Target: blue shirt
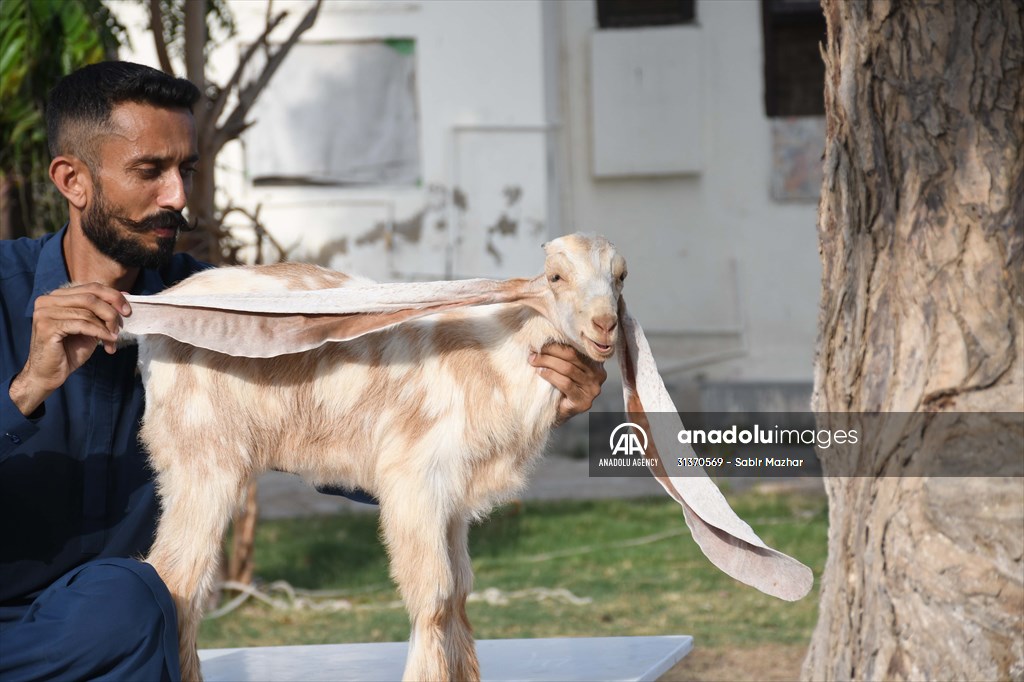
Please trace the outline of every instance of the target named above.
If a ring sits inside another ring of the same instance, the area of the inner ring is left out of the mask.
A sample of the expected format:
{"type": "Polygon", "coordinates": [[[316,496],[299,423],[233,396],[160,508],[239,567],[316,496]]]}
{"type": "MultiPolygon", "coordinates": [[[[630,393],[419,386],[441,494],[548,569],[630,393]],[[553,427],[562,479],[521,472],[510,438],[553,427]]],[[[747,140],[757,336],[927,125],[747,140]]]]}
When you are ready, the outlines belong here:
{"type": "MultiPolygon", "coordinates": [[[[35,299],[69,282],[62,246],[65,229],[37,240],[0,241],[0,386],[0,623],[19,618],[38,593],[74,567],[96,558],[142,556],[150,549],[159,508],[146,455],[137,438],[144,405],[143,389],[137,370],[137,347],[122,347],[111,357],[100,347],[29,419],[22,415],[9,397],[10,383],[27,361],[35,299]]],[[[132,294],[154,294],[208,266],[180,253],[162,270],[141,270],[132,294]]]]}

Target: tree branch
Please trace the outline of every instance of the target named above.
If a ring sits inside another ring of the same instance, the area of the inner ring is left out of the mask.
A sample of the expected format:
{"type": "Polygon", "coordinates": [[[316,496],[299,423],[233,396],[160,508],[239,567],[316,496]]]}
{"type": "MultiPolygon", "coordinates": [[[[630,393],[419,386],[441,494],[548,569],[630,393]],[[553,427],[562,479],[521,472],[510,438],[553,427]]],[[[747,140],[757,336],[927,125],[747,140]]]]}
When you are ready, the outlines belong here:
{"type": "Polygon", "coordinates": [[[223,126],[220,126],[215,134],[213,142],[213,153],[218,152],[226,142],[232,139],[249,125],[244,121],[250,109],[293,46],[304,32],[313,27],[323,0],[317,0],[315,4],[281,47],[271,55],[259,76],[239,91],[238,102],[223,126]]]}
{"type": "Polygon", "coordinates": [[[227,84],[221,89],[216,99],[213,103],[207,123],[208,133],[212,135],[217,134],[216,125],[225,107],[231,92],[237,87],[246,68],[261,44],[265,45],[269,35],[287,15],[287,12],[282,12],[273,18],[268,17],[266,27],[259,39],[251,44],[242,55],[235,70],[227,84]]]}
{"type": "Polygon", "coordinates": [[[162,70],[166,73],[173,76],[175,75],[169,57],[163,31],[163,16],[160,4],[160,0],[149,0],[150,27],[153,37],[159,63],[162,70]]]}
{"type": "Polygon", "coordinates": [[[220,214],[220,220],[222,225],[230,213],[239,213],[250,220],[255,231],[269,242],[279,252],[279,260],[283,261],[287,259],[292,251],[298,246],[301,240],[289,247],[285,247],[270,233],[262,222],[259,216],[262,206],[258,204],[254,213],[249,211],[243,207],[231,204],[220,214]]]}

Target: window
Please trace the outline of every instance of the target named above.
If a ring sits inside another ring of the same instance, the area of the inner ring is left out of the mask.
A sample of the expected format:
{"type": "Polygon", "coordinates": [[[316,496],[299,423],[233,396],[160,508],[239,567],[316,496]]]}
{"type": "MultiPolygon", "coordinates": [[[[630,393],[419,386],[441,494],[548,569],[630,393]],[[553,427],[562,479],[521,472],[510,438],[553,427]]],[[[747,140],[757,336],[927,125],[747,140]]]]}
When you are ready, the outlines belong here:
{"type": "Polygon", "coordinates": [[[416,185],[420,179],[419,124],[415,75],[415,42],[409,39],[296,44],[268,85],[252,114],[255,123],[245,134],[248,171],[255,185],[416,185]]]}
{"type": "Polygon", "coordinates": [[[824,15],[818,0],[762,0],[762,10],[764,41],[765,106],[768,117],[819,116],[824,114],[823,94],[825,71],[819,48],[826,38],[826,24],[824,15]]]}
{"type": "Polygon", "coordinates": [[[695,0],[597,0],[598,26],[603,29],[616,28],[632,28],[650,26],[660,26],[693,23],[695,16],[695,0]]]}

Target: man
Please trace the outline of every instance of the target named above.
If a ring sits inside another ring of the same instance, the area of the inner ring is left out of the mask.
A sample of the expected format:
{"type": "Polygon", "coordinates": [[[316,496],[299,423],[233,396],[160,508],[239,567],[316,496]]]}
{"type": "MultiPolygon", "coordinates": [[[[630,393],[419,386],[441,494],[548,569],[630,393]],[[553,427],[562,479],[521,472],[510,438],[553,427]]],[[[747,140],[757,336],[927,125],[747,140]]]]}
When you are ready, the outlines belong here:
{"type": "MultiPolygon", "coordinates": [[[[182,215],[199,158],[192,108],[200,94],[193,84],[137,64],[110,62],[86,67],[66,77],[52,90],[47,116],[51,179],[68,202],[69,222],[60,232],[40,239],[0,243],[0,321],[3,325],[0,409],[0,679],[48,679],[173,680],[179,678],[176,616],[170,595],[151,566],[139,561],[151,544],[159,504],[137,436],[144,403],[135,347],[115,348],[120,318],[131,314],[123,292],[154,294],[205,266],[173,250],[178,233],[188,226],[182,215]]],[[[590,408],[605,377],[603,368],[583,360],[568,346],[550,346],[526,360],[563,393],[559,421],[590,408]]]]}
{"type": "Polygon", "coordinates": [[[52,91],[47,116],[51,179],[68,202],[69,222],[59,233],[34,241],[3,242],[0,248],[0,303],[3,315],[0,463],[0,679],[178,679],[177,628],[173,601],[152,567],[133,558],[145,553],[152,539],[158,505],[136,434],[144,403],[132,347],[114,352],[120,315],[130,313],[122,292],[153,294],[203,267],[187,255],[172,256],[177,231],[187,226],[182,215],[198,156],[192,109],[200,94],[193,84],[135,64],[107,63],[85,68],[62,80],[52,91]],[[100,341],[106,352],[95,352],[100,341]]]}

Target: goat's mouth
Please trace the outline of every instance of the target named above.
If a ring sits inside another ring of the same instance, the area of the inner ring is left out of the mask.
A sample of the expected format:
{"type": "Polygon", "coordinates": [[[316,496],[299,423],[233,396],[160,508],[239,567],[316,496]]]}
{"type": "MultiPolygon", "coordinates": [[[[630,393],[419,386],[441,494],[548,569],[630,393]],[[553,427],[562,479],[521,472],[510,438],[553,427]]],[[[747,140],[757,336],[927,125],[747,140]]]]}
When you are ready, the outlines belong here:
{"type": "Polygon", "coordinates": [[[593,358],[604,360],[611,356],[614,352],[614,340],[608,344],[604,344],[597,341],[584,334],[582,336],[589,346],[588,350],[592,350],[594,352],[589,353],[593,358]]]}

